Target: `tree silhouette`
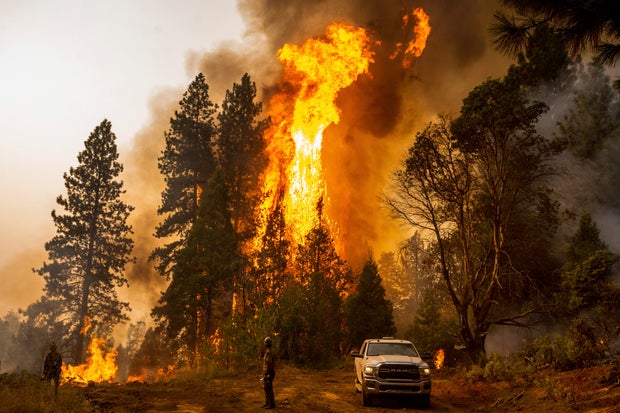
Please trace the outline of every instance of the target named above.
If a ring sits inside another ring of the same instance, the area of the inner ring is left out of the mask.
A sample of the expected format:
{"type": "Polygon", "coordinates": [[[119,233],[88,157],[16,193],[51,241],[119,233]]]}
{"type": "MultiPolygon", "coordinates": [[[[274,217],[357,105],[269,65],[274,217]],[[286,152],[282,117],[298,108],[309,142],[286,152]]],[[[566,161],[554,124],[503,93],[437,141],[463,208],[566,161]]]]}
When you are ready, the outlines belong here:
{"type": "Polygon", "coordinates": [[[385,296],[385,290],[382,284],[382,279],[378,272],[377,263],[371,258],[364,264],[358,283],[356,292],[349,296],[344,307],[346,319],[345,323],[347,328],[349,344],[354,345],[360,345],[366,338],[380,338],[386,336],[393,336],[396,332],[392,311],[392,303],[385,296]]]}
{"type": "Polygon", "coordinates": [[[79,165],[64,174],[66,195],[57,197],[57,203],[65,212],[52,211],[52,217],[56,230],[56,235],[44,245],[49,258],[37,271],[45,280],[45,301],[53,301],[67,321],[66,325],[75,343],[75,362],[82,363],[84,355],[84,335],[80,333],[88,319],[92,321],[94,331],[108,334],[116,323],[127,319],[128,303],[119,301],[115,288],[128,284],[123,272],[126,264],[133,259],[130,255],[134,244],[130,236],[132,230],[127,224],[127,219],[133,208],[122,201],[123,183],[117,179],[123,168],[119,162],[115,136],[111,130],[111,123],[105,119],[90,135],[85,142],[85,148],[78,156],[79,165]]]}
{"type": "Polygon", "coordinates": [[[503,51],[516,54],[526,43],[533,30],[543,24],[547,24],[559,34],[567,50],[573,53],[578,53],[590,49],[596,53],[596,57],[603,63],[613,65],[620,57],[620,12],[614,0],[589,1],[585,0],[559,1],[539,0],[503,0],[505,7],[513,12],[509,14],[499,10],[495,15],[495,21],[491,28],[491,32],[494,36],[496,46],[503,51]]]}
{"type": "Polygon", "coordinates": [[[165,133],[166,146],[159,160],[158,166],[166,181],[166,187],[162,194],[162,203],[158,210],[158,214],[163,216],[163,220],[156,228],[155,236],[163,239],[168,243],[154,249],[150,258],[156,261],[158,273],[169,277],[174,266],[175,260],[196,219],[200,196],[216,167],[214,152],[213,148],[217,131],[213,117],[218,107],[209,99],[209,87],[206,83],[203,73],[197,75],[184,94],[180,103],[180,109],[170,121],[170,130],[165,133]]]}
{"type": "Polygon", "coordinates": [[[233,230],[227,189],[221,171],[217,169],[202,195],[197,218],[177,258],[170,284],[159,300],[159,304],[152,312],[160,326],[164,327],[177,350],[186,350],[189,363],[193,365],[198,362],[206,347],[208,337],[214,333],[218,322],[222,322],[229,315],[231,306],[229,296],[225,291],[230,291],[233,277],[239,270],[241,263],[237,234],[233,230]]]}
{"type": "MultiPolygon", "coordinates": [[[[241,242],[245,244],[244,253],[249,255],[252,245],[246,245],[253,240],[256,231],[257,209],[261,202],[260,176],[268,161],[264,153],[265,145],[263,134],[268,125],[268,120],[257,120],[262,111],[262,103],[255,102],[256,92],[256,85],[250,80],[250,76],[246,73],[239,84],[234,83],[232,90],[227,90],[218,118],[217,160],[225,178],[229,191],[233,227],[241,242]]],[[[236,278],[233,286],[235,301],[239,305],[238,311],[245,316],[249,290],[247,272],[249,265],[240,268],[240,274],[236,274],[236,278]]]]}

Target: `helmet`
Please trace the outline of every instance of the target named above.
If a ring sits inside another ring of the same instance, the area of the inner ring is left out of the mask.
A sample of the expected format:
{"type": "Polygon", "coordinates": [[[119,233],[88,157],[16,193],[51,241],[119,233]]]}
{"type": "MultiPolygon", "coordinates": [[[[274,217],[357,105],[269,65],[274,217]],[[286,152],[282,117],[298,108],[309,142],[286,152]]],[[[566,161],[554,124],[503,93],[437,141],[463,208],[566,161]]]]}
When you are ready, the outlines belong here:
{"type": "Polygon", "coordinates": [[[272,339],[270,337],[266,337],[264,340],[264,345],[267,347],[271,347],[272,345],[272,339]]]}

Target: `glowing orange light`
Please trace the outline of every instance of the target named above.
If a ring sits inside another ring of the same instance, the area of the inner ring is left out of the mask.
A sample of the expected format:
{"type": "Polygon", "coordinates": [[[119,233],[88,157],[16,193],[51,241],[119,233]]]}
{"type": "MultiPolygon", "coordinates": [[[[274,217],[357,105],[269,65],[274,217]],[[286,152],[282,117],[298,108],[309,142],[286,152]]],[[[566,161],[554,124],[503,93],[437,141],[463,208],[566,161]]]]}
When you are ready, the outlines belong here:
{"type": "Polygon", "coordinates": [[[86,384],[90,382],[110,382],[115,379],[118,368],[116,362],[117,352],[113,349],[107,349],[105,339],[101,338],[92,338],[87,351],[86,363],[76,366],[74,366],[63,363],[61,377],[61,383],[67,383],[86,384]]]}
{"type": "Polygon", "coordinates": [[[158,369],[157,372],[153,372],[151,369],[143,368],[140,375],[132,375],[128,376],[126,382],[129,383],[144,383],[163,382],[168,381],[176,376],[176,369],[174,365],[170,365],[167,367],[158,369]]]}
{"type": "MultiPolygon", "coordinates": [[[[398,43],[391,57],[393,59],[400,57],[402,58],[402,64],[403,68],[407,68],[411,66],[413,59],[421,56],[426,46],[427,40],[431,30],[431,27],[429,23],[430,19],[429,17],[422,8],[415,8],[411,14],[414,18],[414,26],[412,31],[414,38],[410,41],[406,43],[398,43]]],[[[403,16],[403,28],[408,29],[411,21],[409,14],[403,16]]]]}
{"type": "Polygon", "coordinates": [[[272,126],[266,133],[270,163],[265,176],[265,191],[269,196],[262,208],[267,212],[271,211],[279,198],[283,201],[286,221],[293,230],[293,239],[302,244],[303,236],[315,225],[317,201],[325,195],[321,156],[323,132],[330,124],[339,122],[340,112],[335,103],[339,91],[353,83],[360,74],[367,73],[373,54],[369,47],[370,39],[364,29],[342,24],[332,24],[327,28],[325,38],[307,40],[302,46],[285,44],[279,51],[278,58],[284,65],[284,73],[281,85],[281,91],[270,100],[270,115],[273,121],[272,126]]]}
{"type": "Polygon", "coordinates": [[[435,367],[438,370],[442,368],[444,363],[445,353],[443,349],[439,349],[435,354],[433,359],[435,367]]]}

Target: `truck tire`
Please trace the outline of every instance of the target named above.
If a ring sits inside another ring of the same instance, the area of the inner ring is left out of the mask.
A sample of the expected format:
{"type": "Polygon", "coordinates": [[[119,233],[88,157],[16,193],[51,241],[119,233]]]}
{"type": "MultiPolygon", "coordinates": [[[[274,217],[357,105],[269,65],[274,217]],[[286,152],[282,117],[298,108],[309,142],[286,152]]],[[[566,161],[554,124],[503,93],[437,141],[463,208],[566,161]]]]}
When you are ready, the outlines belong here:
{"type": "Polygon", "coordinates": [[[372,398],[363,388],[362,393],[362,403],[364,407],[372,406],[372,398]]]}
{"type": "Polygon", "coordinates": [[[419,402],[419,406],[422,408],[429,408],[430,406],[430,394],[426,394],[421,396],[420,396],[418,400],[419,402]]]}

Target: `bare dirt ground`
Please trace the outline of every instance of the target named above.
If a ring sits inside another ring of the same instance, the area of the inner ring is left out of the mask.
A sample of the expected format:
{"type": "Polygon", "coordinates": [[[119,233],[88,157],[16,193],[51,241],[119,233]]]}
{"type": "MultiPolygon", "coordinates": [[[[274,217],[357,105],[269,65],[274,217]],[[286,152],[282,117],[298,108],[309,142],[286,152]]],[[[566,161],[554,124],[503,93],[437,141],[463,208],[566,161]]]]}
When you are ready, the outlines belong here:
{"type": "MultiPolygon", "coordinates": [[[[376,399],[373,407],[362,407],[361,396],[354,390],[352,365],[326,371],[303,370],[284,365],[280,365],[274,384],[277,406],[275,411],[286,412],[423,412],[517,412],[546,413],[580,412],[597,413],[620,413],[620,389],[618,371],[611,366],[601,366],[567,372],[542,372],[530,379],[496,383],[470,382],[461,374],[454,371],[438,371],[433,378],[433,390],[430,408],[422,409],[413,401],[401,399],[376,399]]],[[[263,392],[256,368],[250,367],[249,371],[232,377],[203,380],[178,378],[165,383],[96,384],[83,388],[90,405],[89,412],[140,413],[165,412],[260,412],[263,401],[263,392]]]]}

